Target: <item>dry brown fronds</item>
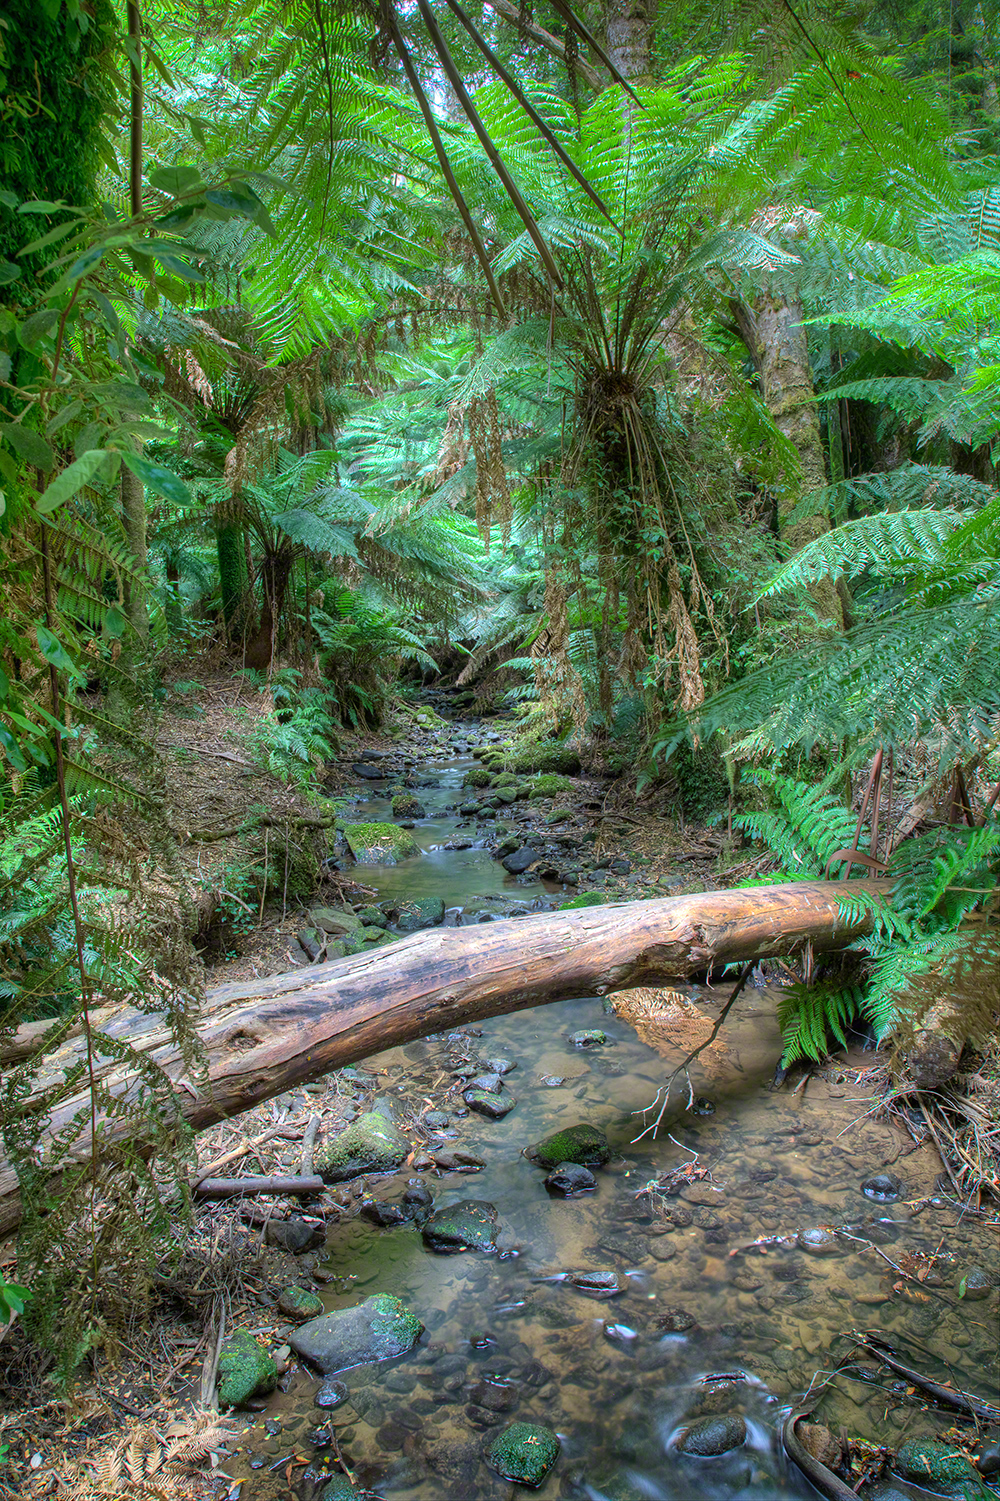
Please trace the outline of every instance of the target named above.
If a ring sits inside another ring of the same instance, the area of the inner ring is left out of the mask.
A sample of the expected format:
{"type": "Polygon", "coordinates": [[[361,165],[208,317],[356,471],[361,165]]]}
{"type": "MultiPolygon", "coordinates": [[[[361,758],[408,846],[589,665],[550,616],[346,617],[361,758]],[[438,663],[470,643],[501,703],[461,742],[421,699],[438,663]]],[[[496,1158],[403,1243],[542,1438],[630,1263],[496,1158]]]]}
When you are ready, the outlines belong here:
{"type": "Polygon", "coordinates": [[[221,1451],[236,1431],[235,1425],[207,1412],[161,1427],[149,1422],[131,1422],[123,1436],[81,1459],[59,1483],[59,1501],[134,1501],[148,1497],[163,1501],[176,1501],[191,1494],[189,1482],[212,1453],[221,1451]]]}

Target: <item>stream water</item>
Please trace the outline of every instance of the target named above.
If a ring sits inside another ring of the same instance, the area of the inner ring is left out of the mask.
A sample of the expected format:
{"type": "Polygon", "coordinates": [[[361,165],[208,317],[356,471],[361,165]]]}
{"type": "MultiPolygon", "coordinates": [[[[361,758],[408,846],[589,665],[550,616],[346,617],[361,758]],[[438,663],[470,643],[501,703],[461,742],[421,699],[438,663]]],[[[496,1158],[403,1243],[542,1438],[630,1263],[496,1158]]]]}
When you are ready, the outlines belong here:
{"type": "MultiPolygon", "coordinates": [[[[432,1134],[429,1151],[461,1147],[485,1163],[478,1173],[423,1173],[437,1209],[466,1198],[490,1201],[502,1222],[498,1254],[434,1255],[413,1225],[382,1229],[359,1216],[332,1227],[315,1265],[328,1311],[381,1291],[399,1296],[427,1330],[409,1357],[342,1373],[350,1399],[330,1413],[314,1406],[318,1379],[301,1369],[271,1398],[253,1439],[242,1499],[314,1495],[323,1473],[338,1473],[328,1444],[331,1429],[359,1481],[380,1496],[439,1501],[512,1497],[518,1490],[492,1473],[481,1456],[508,1421],[544,1422],[561,1436],[562,1455],[540,1494],[623,1501],[708,1497],[722,1501],[762,1501],[778,1492],[813,1495],[808,1483],[784,1460],[775,1432],[783,1408],[850,1351],[849,1330],[887,1333],[915,1367],[988,1397],[997,1387],[996,1291],[980,1302],[960,1302],[957,1288],[965,1267],[997,1267],[996,1230],[938,1193],[936,1155],[874,1117],[874,1099],[849,1073],[828,1069],[798,1092],[768,1090],[780,1048],[773,992],[748,989],[717,1043],[691,1069],[696,1112],[680,1090],[657,1136],[636,1141],[663,1076],[701,1036],[681,1014],[674,1032],[637,1031],[592,999],[572,1000],[493,1020],[465,1035],[431,1038],[368,1060],[379,1094],[412,1120],[465,1056],[505,1057],[516,1065],[504,1082],[519,1103],[501,1122],[466,1114],[456,1092],[447,1126],[432,1134]],[[552,1199],[522,1148],[580,1120],[604,1128],[615,1153],[590,1195],[552,1199]],[[744,1417],[746,1444],[716,1458],[687,1458],[674,1446],[681,1426],[711,1413],[744,1417]],[[557,1275],[579,1269],[616,1271],[625,1289],[608,1300],[589,1297],[557,1275]],[[903,1180],[898,1201],[874,1203],[860,1191],[864,1178],[888,1167],[903,1180]],[[689,1162],[712,1175],[686,1182],[679,1197],[643,1190],[689,1162]],[[569,1041],[580,1028],[600,1028],[608,1042],[585,1050],[569,1041]],[[797,1235],[819,1226],[848,1230],[814,1247],[797,1235]],[[931,1266],[922,1285],[899,1274],[931,1266]],[[310,1460],[308,1469],[287,1467],[294,1456],[310,1460]]],[[[477,828],[450,811],[471,761],[447,740],[422,763],[420,858],[358,872],[384,901],[440,896],[452,922],[551,904],[559,888],[508,876],[477,839],[477,828]],[[443,849],[468,838],[473,848],[443,849]]],[[[868,1358],[866,1372],[837,1375],[819,1409],[822,1422],[880,1445],[946,1429],[949,1418],[935,1416],[868,1358]]],[[[390,817],[383,789],[359,794],[359,817],[390,817]]],[[[399,1197],[413,1170],[366,1186],[379,1199],[399,1197]]],[[[709,1017],[717,1013],[721,993],[695,989],[694,998],[709,1017]]],[[[374,1092],[355,1082],[360,1104],[374,1092]]]]}

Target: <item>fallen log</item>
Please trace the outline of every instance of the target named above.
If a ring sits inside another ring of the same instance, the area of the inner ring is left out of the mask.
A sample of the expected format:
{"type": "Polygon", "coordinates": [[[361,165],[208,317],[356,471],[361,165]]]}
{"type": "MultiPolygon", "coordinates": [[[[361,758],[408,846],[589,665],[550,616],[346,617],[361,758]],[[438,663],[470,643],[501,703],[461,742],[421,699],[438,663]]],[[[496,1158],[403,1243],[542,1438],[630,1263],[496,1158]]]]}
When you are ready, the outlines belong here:
{"type": "MultiPolygon", "coordinates": [[[[870,929],[869,913],[845,923],[840,905],[861,892],[888,892],[885,881],[804,882],[700,894],[545,914],[454,929],[433,928],[374,951],[245,984],[224,985],[207,994],[197,1028],[203,1051],[203,1070],[192,1077],[161,1015],[120,1008],[92,1027],[94,1076],[117,1101],[134,1100],[142,1084],[138,1069],[122,1059],[122,1044],[152,1061],[173,1084],[177,1112],[196,1130],[234,1116],[299,1084],[416,1038],[535,1005],[635,986],[683,981],[732,963],[790,954],[807,943],[817,950],[841,947],[870,929]],[[103,1035],[113,1039],[115,1051],[101,1052],[103,1035]]],[[[76,1033],[43,1058],[22,1109],[40,1112],[46,1124],[36,1157],[43,1166],[52,1140],[86,1117],[87,1127],[73,1145],[73,1162],[90,1160],[89,1095],[74,1082],[86,1058],[86,1038],[76,1033]]],[[[21,1214],[18,1181],[12,1164],[0,1157],[0,1236],[16,1227],[21,1214]]],[[[133,1134],[129,1122],[97,1110],[98,1149],[133,1134]]]]}
{"type": "Polygon", "coordinates": [[[324,1180],[316,1175],[296,1176],[266,1175],[231,1179],[206,1177],[199,1181],[194,1190],[196,1197],[208,1200],[218,1200],[267,1194],[279,1196],[308,1197],[320,1194],[324,1187],[324,1180]]]}

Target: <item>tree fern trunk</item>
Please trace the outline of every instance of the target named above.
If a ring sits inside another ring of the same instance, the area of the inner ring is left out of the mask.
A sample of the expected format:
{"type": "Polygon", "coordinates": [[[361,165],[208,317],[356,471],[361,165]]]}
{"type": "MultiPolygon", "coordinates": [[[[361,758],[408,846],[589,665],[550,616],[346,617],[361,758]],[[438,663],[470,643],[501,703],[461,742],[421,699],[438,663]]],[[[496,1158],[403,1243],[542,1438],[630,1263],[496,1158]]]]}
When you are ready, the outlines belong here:
{"type": "Polygon", "coordinates": [[[605,15],[605,30],[608,56],[621,75],[631,82],[645,83],[653,81],[650,66],[650,42],[657,9],[657,0],[610,0],[605,15]]]}
{"type": "Polygon", "coordinates": [[[242,526],[237,522],[228,520],[219,525],[217,532],[217,546],[223,616],[227,637],[231,639],[240,632],[246,583],[242,526]]]}
{"type": "MultiPolygon", "coordinates": [[[[769,291],[762,296],[755,312],[754,321],[757,351],[766,404],[779,430],[794,444],[801,466],[801,479],[786,485],[778,501],[779,534],[793,554],[830,528],[830,516],[820,503],[812,514],[790,522],[789,517],[806,495],[823,489],[827,483],[822,436],[805,331],[802,304],[769,291]]],[[[844,622],[842,602],[832,579],[823,579],[810,590],[821,615],[843,628],[844,622]]]]}

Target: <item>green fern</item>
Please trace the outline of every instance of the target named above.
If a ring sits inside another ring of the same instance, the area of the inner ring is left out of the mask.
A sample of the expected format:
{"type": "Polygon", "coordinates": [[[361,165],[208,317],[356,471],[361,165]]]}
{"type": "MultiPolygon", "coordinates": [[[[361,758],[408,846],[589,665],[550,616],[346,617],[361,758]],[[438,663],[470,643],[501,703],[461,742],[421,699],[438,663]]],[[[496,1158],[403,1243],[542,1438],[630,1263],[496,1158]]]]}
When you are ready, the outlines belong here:
{"type": "Polygon", "coordinates": [[[783,987],[777,1005],[777,1020],[783,1037],[783,1050],[779,1065],[784,1068],[803,1058],[821,1062],[829,1053],[831,1035],[842,1048],[848,1047],[847,1030],[858,1018],[866,1015],[865,993],[861,986],[821,983],[811,987],[800,984],[783,987]]]}

